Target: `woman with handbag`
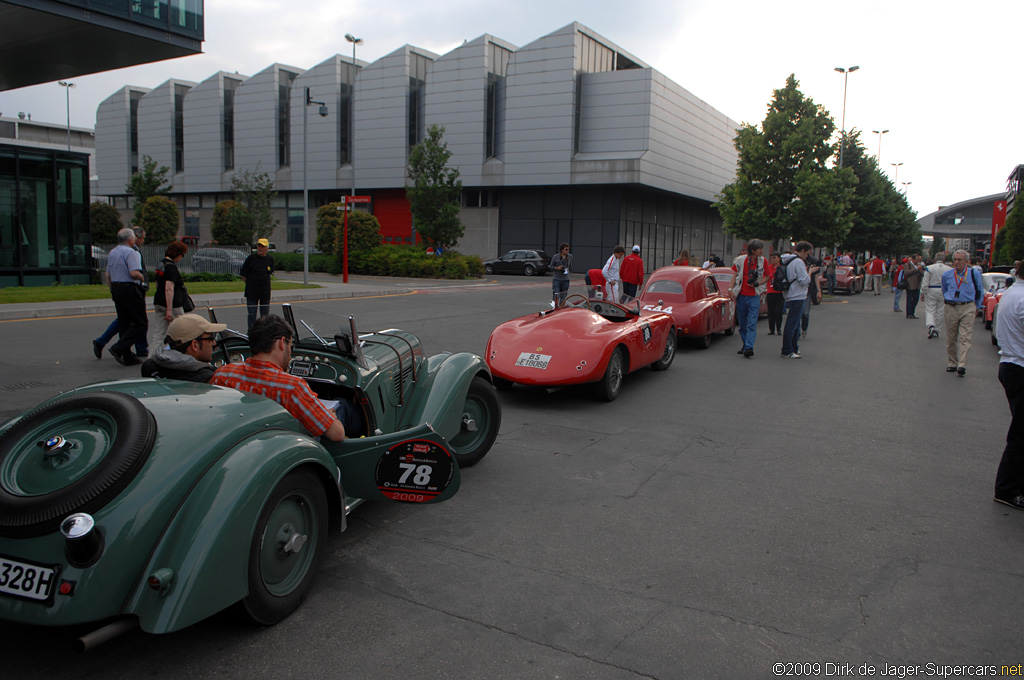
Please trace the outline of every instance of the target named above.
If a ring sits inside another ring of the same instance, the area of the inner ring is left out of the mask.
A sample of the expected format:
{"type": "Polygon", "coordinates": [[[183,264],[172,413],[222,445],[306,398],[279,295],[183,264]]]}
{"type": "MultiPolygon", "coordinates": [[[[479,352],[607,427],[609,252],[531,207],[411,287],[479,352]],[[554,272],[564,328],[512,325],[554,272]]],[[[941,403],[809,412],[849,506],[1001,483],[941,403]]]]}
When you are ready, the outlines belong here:
{"type": "Polygon", "coordinates": [[[175,318],[191,310],[184,309],[185,301],[189,298],[177,265],[188,251],[188,247],[180,241],[173,241],[167,246],[164,259],[156,266],[154,302],[155,323],[150,324],[149,344],[153,347],[163,347],[168,325],[175,318]]]}

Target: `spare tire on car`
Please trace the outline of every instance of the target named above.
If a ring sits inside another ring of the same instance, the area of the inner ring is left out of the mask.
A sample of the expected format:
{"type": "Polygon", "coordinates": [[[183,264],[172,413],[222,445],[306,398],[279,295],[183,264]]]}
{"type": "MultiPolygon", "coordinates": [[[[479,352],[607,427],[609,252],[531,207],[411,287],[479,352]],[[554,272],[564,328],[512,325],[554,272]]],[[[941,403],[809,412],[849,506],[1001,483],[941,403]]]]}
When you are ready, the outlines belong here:
{"type": "Polygon", "coordinates": [[[117,497],[136,476],[152,451],[157,431],[155,417],[137,398],[118,392],[89,392],[74,394],[29,412],[0,434],[0,536],[15,538],[38,536],[57,530],[62,519],[74,512],[93,513],[117,497]]]}

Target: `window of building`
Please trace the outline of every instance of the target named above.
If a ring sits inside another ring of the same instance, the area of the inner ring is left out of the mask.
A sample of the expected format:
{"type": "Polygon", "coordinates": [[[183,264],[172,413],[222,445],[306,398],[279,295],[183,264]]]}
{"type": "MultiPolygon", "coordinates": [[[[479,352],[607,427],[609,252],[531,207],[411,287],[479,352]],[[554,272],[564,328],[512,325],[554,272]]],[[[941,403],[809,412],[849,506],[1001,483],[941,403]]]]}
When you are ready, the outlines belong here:
{"type": "Polygon", "coordinates": [[[338,166],[344,165],[351,162],[352,121],[354,120],[354,86],[358,69],[354,64],[341,63],[341,78],[339,98],[337,110],[338,111],[339,153],[338,166]]]}
{"type": "Polygon", "coordinates": [[[179,173],[185,170],[184,145],[184,122],[183,107],[185,97],[190,88],[185,85],[176,84],[174,88],[175,126],[175,173],[179,173]]]}
{"type": "Polygon", "coordinates": [[[130,152],[131,174],[137,173],[140,167],[139,150],[138,117],[138,113],[139,103],[144,93],[140,91],[132,90],[129,93],[130,142],[130,152]]]}
{"type": "Polygon", "coordinates": [[[303,243],[304,211],[301,207],[289,207],[287,213],[287,241],[290,243],[303,243]]]}
{"type": "Polygon", "coordinates": [[[236,91],[241,81],[228,78],[223,78],[223,136],[224,146],[223,150],[225,170],[230,170],[234,168],[234,100],[236,91]]]}
{"type": "Polygon", "coordinates": [[[425,80],[430,58],[410,52],[409,56],[410,60],[408,106],[408,144],[409,150],[423,139],[425,130],[424,115],[425,93],[425,80]]]}
{"type": "Polygon", "coordinates": [[[185,236],[191,236],[198,237],[200,234],[200,212],[196,209],[187,209],[185,212],[184,227],[185,231],[184,232],[185,236]]]}
{"type": "Polygon", "coordinates": [[[279,71],[278,127],[278,164],[282,167],[290,166],[290,91],[297,74],[285,71],[279,71]]]}
{"type": "Polygon", "coordinates": [[[16,138],[16,126],[14,122],[10,121],[0,121],[0,138],[8,138],[12,139],[16,138]]]}
{"type": "Polygon", "coordinates": [[[493,43],[488,44],[488,69],[486,99],[485,158],[497,157],[499,153],[504,105],[504,89],[508,66],[512,52],[493,43]]]}

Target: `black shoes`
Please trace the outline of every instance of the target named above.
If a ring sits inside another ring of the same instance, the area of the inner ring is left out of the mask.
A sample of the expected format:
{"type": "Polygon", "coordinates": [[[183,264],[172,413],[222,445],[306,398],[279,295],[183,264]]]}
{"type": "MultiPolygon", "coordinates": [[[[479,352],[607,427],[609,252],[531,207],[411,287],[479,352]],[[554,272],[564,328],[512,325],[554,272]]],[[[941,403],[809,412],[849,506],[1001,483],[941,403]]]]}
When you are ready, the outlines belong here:
{"type": "Polygon", "coordinates": [[[120,353],[114,351],[114,349],[108,350],[118,363],[124,366],[132,366],[140,363],[137,357],[130,352],[120,353]]]}
{"type": "Polygon", "coordinates": [[[946,371],[951,373],[957,371],[957,367],[953,366],[947,366],[946,371]]]}
{"type": "Polygon", "coordinates": [[[748,348],[743,350],[743,355],[745,358],[749,358],[753,356],[754,352],[752,348],[748,348]]]}
{"type": "Polygon", "coordinates": [[[1024,510],[1024,494],[1018,494],[1011,498],[1005,499],[997,497],[994,497],[994,501],[1000,503],[1019,509],[1024,510]]]}
{"type": "Polygon", "coordinates": [[[769,335],[776,335],[776,332],[774,330],[770,330],[768,334],[769,335]]]}
{"type": "Polygon", "coordinates": [[[959,367],[956,371],[959,377],[964,377],[967,370],[963,367],[959,367]]]}
{"type": "Polygon", "coordinates": [[[744,354],[744,351],[746,351],[742,348],[736,352],[738,353],[736,354],[740,355],[744,354]]]}
{"type": "Polygon", "coordinates": [[[92,344],[93,346],[93,350],[94,354],[97,359],[101,359],[102,357],[103,345],[98,342],[97,340],[93,340],[92,344]]]}

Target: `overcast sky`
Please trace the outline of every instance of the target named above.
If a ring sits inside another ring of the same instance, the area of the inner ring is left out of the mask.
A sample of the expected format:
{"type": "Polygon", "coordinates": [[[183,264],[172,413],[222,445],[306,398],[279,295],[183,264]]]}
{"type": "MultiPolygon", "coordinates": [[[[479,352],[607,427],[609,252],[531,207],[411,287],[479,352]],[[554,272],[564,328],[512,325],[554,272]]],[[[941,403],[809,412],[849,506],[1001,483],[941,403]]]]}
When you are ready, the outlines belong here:
{"type": "MultiPolygon", "coordinates": [[[[829,0],[601,0],[527,0],[499,4],[465,0],[424,3],[420,0],[205,0],[206,36],[202,55],[77,78],[71,93],[71,125],[93,127],[98,103],[124,85],[154,87],[171,77],[199,82],[220,69],[251,75],[276,62],[307,69],[337,53],[352,54],[345,32],[365,39],[356,57],[371,62],[407,43],[442,54],[486,32],[521,46],[576,20],[667,76],[732,119],[756,124],[763,120],[773,90],[783,86],[788,75],[794,73],[804,94],[831,112],[839,128],[843,113],[843,77],[834,67],[860,66],[849,78],[845,117],[847,129],[858,128],[869,153],[877,154],[879,136],[870,131],[888,129],[881,142],[881,165],[901,191],[905,181],[911,206],[922,216],[951,203],[1005,191],[1006,177],[1024,158],[1021,133],[1024,90],[1019,82],[1021,36],[1024,32],[1024,3],[1020,0],[895,0],[840,3],[829,0]]],[[[29,112],[35,120],[61,123],[66,121],[64,89],[54,83],[0,93],[0,112],[6,117],[29,112]]]]}

